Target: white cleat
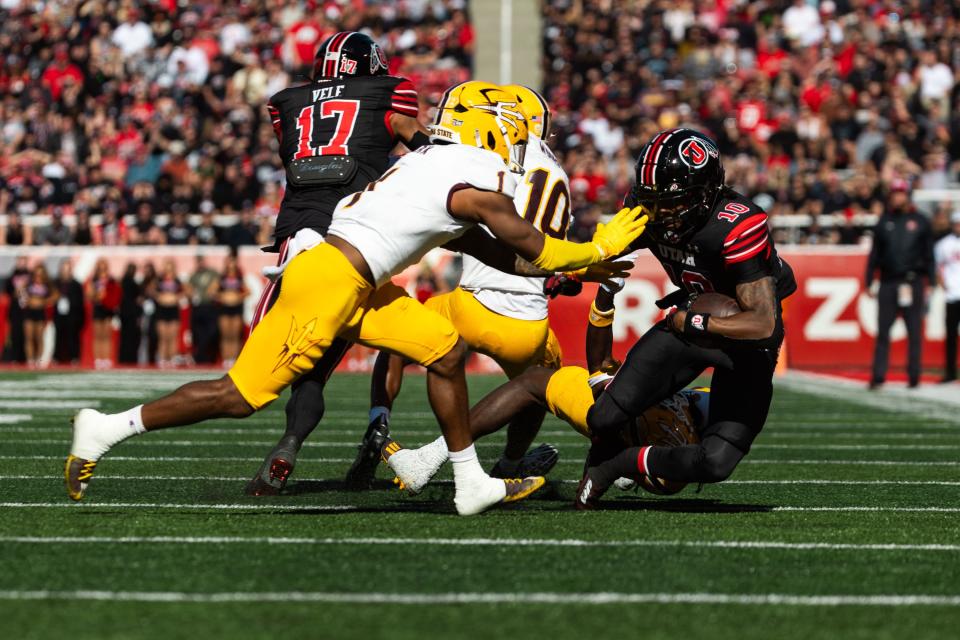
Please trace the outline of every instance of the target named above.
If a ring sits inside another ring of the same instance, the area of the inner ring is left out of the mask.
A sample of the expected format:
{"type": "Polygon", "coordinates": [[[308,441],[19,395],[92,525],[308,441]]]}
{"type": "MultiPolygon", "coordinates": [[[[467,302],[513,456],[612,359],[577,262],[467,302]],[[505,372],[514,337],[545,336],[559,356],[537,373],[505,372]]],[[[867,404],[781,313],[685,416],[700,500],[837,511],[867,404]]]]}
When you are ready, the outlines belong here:
{"type": "Polygon", "coordinates": [[[535,492],[545,484],[545,479],[541,476],[532,476],[524,478],[497,479],[488,477],[457,485],[454,502],[459,515],[466,516],[478,514],[499,503],[515,502],[524,499],[535,492]]]}
{"type": "Polygon", "coordinates": [[[396,475],[401,489],[415,495],[419,493],[430,481],[444,463],[446,459],[442,458],[432,460],[421,454],[420,449],[414,450],[406,449],[388,437],[381,451],[381,458],[393,471],[396,475]]]}
{"type": "Polygon", "coordinates": [[[454,502],[459,515],[466,516],[478,514],[503,501],[506,497],[506,484],[503,479],[484,477],[468,483],[457,483],[454,502]]]}

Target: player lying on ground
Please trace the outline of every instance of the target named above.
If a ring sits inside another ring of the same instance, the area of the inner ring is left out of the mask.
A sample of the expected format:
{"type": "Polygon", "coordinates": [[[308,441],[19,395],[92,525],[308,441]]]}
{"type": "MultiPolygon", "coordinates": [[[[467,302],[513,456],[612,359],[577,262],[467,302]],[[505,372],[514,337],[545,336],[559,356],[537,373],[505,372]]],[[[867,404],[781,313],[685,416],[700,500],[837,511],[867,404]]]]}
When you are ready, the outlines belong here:
{"type": "Polygon", "coordinates": [[[647,232],[630,249],[648,248],[658,259],[673,283],[683,290],[669,296],[660,306],[684,306],[685,295],[714,291],[736,299],[741,312],[723,318],[682,308],[653,327],[631,348],[621,369],[587,413],[587,425],[594,438],[576,503],[583,508],[591,508],[617,478],[643,475],[681,482],[721,482],[731,474],[765,424],[772,396],[772,379],[783,334],[781,301],[796,290],[792,269],[777,254],[767,227],[767,215],[749,199],[723,185],[724,173],[717,147],[707,136],[689,129],[673,129],[656,134],[641,150],[636,167],[636,184],[624,201],[630,206],[643,205],[651,217],[647,232]],[[686,386],[709,367],[713,367],[708,424],[700,443],[676,447],[642,446],[623,450],[617,443],[619,431],[649,407],[686,386]]]}
{"type": "MultiPolygon", "coordinates": [[[[587,369],[570,365],[557,370],[539,366],[532,367],[482,398],[470,411],[470,423],[474,440],[500,430],[514,416],[528,412],[534,407],[549,411],[570,424],[574,429],[588,438],[593,437],[585,420],[588,411],[620,365],[612,356],[612,326],[614,314],[614,293],[620,286],[604,286],[599,289],[591,309],[586,335],[587,369]]],[[[709,392],[701,389],[685,389],[645,410],[637,419],[623,424],[616,437],[621,449],[641,445],[679,446],[699,442],[699,432],[706,426],[709,392]]],[[[442,438],[414,450],[425,463],[420,483],[413,488],[419,491],[446,460],[446,449],[442,438]]],[[[660,494],[672,494],[681,490],[686,483],[672,483],[656,477],[634,475],[631,479],[650,492],[660,494]]],[[[541,425],[537,423],[529,425],[520,438],[531,443],[541,425]]],[[[387,457],[400,446],[393,442],[385,453],[387,457]]]]}
{"type": "MultiPolygon", "coordinates": [[[[388,59],[372,38],[357,32],[339,32],[326,39],[316,52],[312,82],[282,90],[271,98],[267,106],[279,144],[279,153],[287,172],[286,188],[276,221],[274,250],[278,253],[278,266],[265,269],[265,275],[273,279],[264,290],[251,323],[251,332],[276,300],[284,267],[295,256],[323,241],[338,202],[380,177],[389,166],[389,155],[399,142],[412,151],[429,143],[426,131],[418,121],[418,97],[412,84],[407,79],[388,75],[388,59]]],[[[334,341],[314,368],[293,382],[285,412],[287,429],[245,488],[248,495],[272,495],[282,490],[294,467],[302,443],[316,427],[324,414],[324,386],[350,345],[340,337],[334,341]]]]}
{"type": "MultiPolygon", "coordinates": [[[[506,274],[468,255],[463,255],[463,272],[459,285],[454,291],[431,298],[423,304],[449,320],[470,349],[491,357],[511,380],[534,364],[556,369],[560,364],[560,346],[548,323],[544,279],[506,274]]],[[[529,138],[523,165],[524,175],[515,192],[514,203],[519,214],[548,236],[564,239],[570,219],[569,179],[544,141],[550,136],[551,113],[543,97],[527,87],[512,85],[503,88],[517,95],[519,107],[528,122],[529,138]]],[[[381,353],[377,359],[371,382],[370,423],[356,459],[346,478],[348,486],[357,488],[370,486],[389,431],[390,411],[401,386],[404,366],[411,363],[396,356],[381,353]]],[[[516,416],[505,453],[489,472],[495,477],[538,476],[549,470],[542,462],[556,462],[556,449],[547,446],[530,459],[538,462],[535,467],[519,465],[531,441],[519,436],[535,435],[544,417],[544,409],[535,406],[516,416]]]]}
{"type": "MultiPolygon", "coordinates": [[[[367,189],[339,202],[325,242],[297,256],[287,266],[277,301],[254,330],[228,374],[219,380],[191,382],[162,398],[110,416],[85,408],[75,417],[71,452],[65,463],[66,489],[73,500],[82,498],[98,460],[119,442],[145,431],[192,424],[215,417],[245,417],[269,404],[291,383],[314,366],[337,337],[400,354],[428,368],[428,396],[454,463],[456,509],[463,515],[475,514],[497,503],[523,498],[543,484],[543,478],[507,481],[490,478],[480,467],[470,435],[463,361],[467,348],[448,321],[423,307],[390,281],[391,277],[421,259],[428,250],[451,242],[460,251],[484,246],[489,254],[502,251],[494,265],[509,270],[508,260],[522,266],[524,257],[536,266],[534,275],[595,265],[621,252],[642,233],[646,220],[637,209],[620,211],[606,227],[599,227],[591,243],[577,244],[546,237],[515,213],[512,198],[527,136],[526,122],[515,108],[515,101],[495,85],[467,82],[446,92],[431,132],[437,143],[408,154],[367,189]],[[483,223],[502,244],[478,228],[483,223]]],[[[402,458],[393,469],[404,481],[402,458]]]]}

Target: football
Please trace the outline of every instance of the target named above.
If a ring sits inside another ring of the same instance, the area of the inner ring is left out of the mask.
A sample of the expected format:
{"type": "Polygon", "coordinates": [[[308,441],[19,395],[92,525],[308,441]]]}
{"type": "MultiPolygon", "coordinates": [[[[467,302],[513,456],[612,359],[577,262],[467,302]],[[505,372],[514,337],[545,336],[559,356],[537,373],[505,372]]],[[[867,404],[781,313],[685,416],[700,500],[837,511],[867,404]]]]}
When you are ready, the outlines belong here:
{"type": "MultiPolygon", "coordinates": [[[[673,447],[699,443],[699,437],[686,420],[677,418],[686,410],[685,400],[668,399],[645,412],[636,421],[636,438],[641,444],[673,447]]],[[[650,493],[658,495],[672,495],[678,493],[685,487],[686,483],[667,480],[659,477],[643,476],[639,483],[640,487],[650,493]]]]}
{"type": "Polygon", "coordinates": [[[706,313],[716,317],[723,318],[734,315],[742,311],[738,303],[734,298],[718,293],[705,293],[698,296],[691,305],[689,312],[706,313]]]}

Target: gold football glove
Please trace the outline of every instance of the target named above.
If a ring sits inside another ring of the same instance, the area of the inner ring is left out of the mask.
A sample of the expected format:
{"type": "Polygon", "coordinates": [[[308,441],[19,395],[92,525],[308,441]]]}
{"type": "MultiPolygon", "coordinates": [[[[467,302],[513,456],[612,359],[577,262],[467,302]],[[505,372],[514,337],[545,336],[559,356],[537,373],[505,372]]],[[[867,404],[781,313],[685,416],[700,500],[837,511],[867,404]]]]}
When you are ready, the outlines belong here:
{"type": "Polygon", "coordinates": [[[641,235],[649,218],[643,205],[632,208],[623,208],[606,224],[598,224],[592,240],[599,250],[601,255],[604,259],[619,255],[625,251],[635,239],[641,235]]]}

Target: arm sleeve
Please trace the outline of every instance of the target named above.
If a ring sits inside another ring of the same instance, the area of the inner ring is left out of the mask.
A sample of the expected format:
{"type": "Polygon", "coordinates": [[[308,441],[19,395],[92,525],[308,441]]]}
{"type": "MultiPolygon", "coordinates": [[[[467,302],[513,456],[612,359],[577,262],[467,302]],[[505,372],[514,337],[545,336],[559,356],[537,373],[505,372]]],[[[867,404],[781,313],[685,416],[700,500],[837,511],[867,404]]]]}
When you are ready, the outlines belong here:
{"type": "Polygon", "coordinates": [[[390,97],[390,106],[389,111],[413,118],[417,118],[419,114],[419,104],[417,92],[414,86],[409,80],[402,78],[399,83],[395,86],[390,97]]]}
{"type": "Polygon", "coordinates": [[[925,224],[925,256],[928,275],[929,280],[928,285],[935,286],[937,282],[937,267],[934,252],[934,241],[932,229],[928,221],[925,224]]]}
{"type": "Polygon", "coordinates": [[[732,229],[726,237],[721,253],[725,267],[737,283],[750,282],[773,274],[768,260],[773,249],[769,235],[767,215],[762,213],[745,219],[732,229]]]}

